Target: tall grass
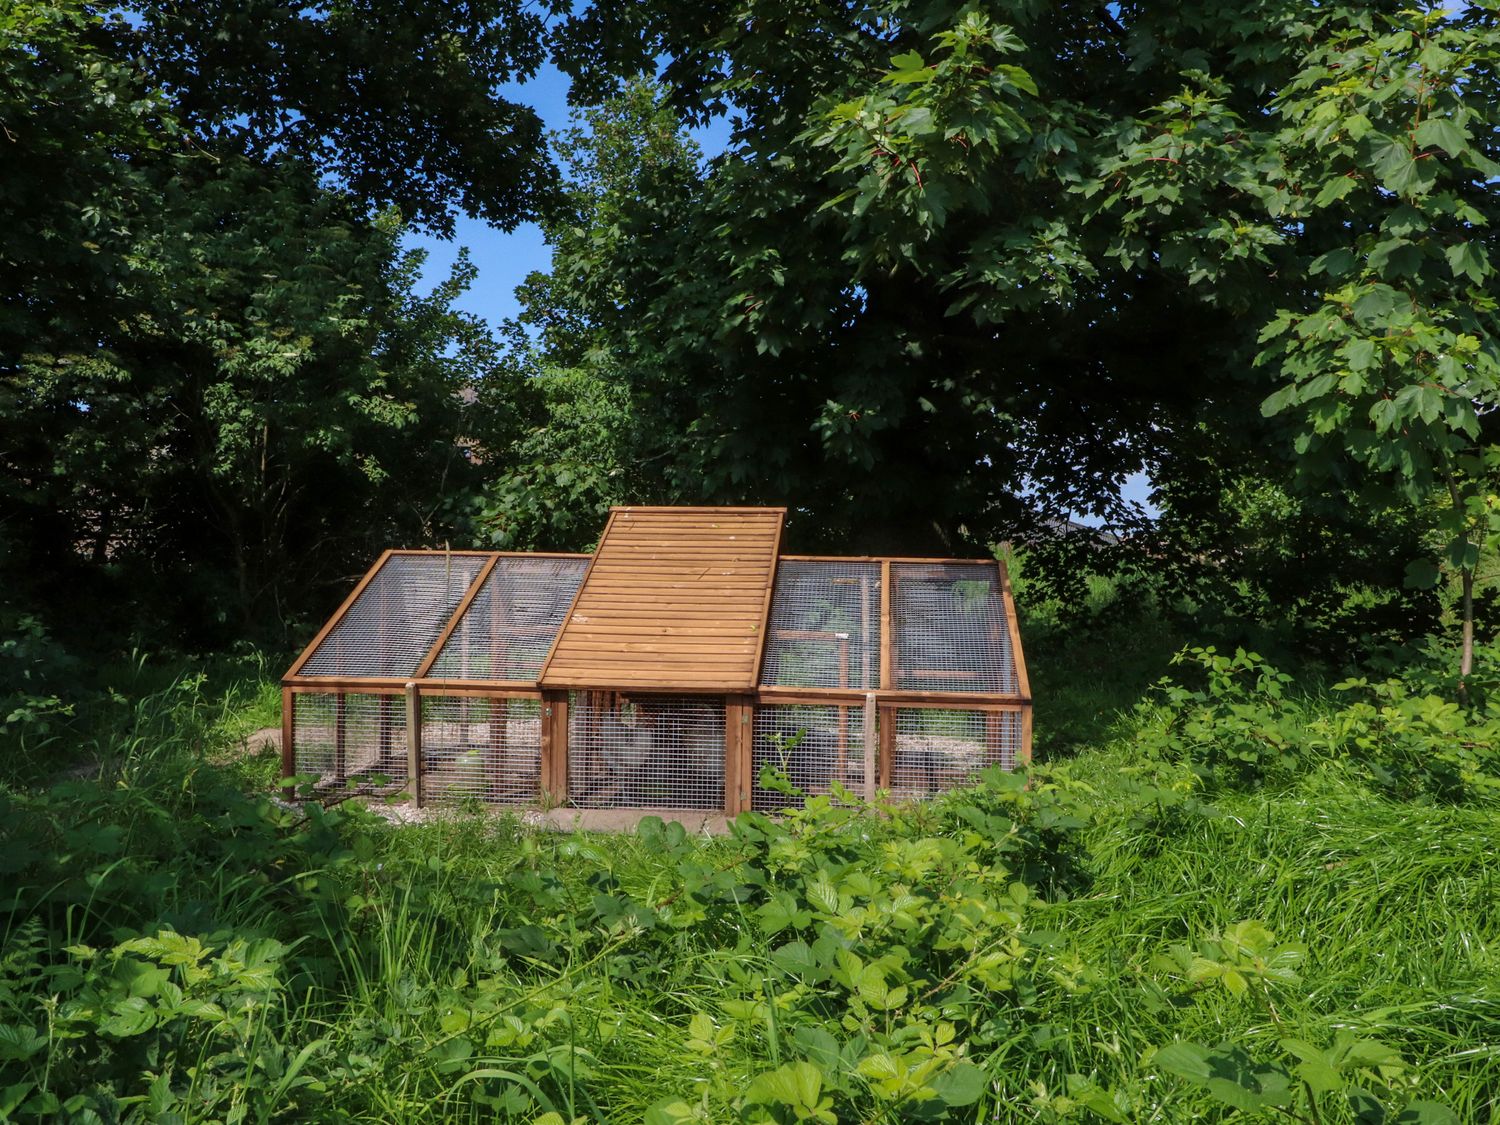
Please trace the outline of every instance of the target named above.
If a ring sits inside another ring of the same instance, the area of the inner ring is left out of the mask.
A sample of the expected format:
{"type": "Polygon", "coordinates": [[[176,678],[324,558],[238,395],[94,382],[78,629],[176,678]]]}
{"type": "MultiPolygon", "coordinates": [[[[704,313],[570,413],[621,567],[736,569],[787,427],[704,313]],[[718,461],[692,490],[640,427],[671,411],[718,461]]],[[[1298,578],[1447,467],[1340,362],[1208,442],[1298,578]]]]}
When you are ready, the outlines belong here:
{"type": "MultiPolygon", "coordinates": [[[[38,771],[1,789],[0,1116],[18,1120],[345,1121],[561,1121],[1043,1120],[1197,1121],[1233,1115],[1219,1098],[1160,1064],[1161,1050],[1176,1042],[1233,1043],[1257,1059],[1286,1062],[1289,1039],[1327,1047],[1342,1033],[1383,1042],[1404,1060],[1363,1076],[1392,1107],[1426,1099],[1476,1123],[1495,1116],[1500,1085],[1500,900],[1493,871],[1496,805],[1395,798],[1335,758],[1317,757],[1273,783],[1216,787],[1186,762],[1146,750],[1171,708],[1112,714],[1112,740],[1035,771],[1027,789],[1004,777],[924,806],[864,814],[830,807],[714,840],[655,825],[620,838],[536,833],[512,817],[469,809],[397,829],[354,807],[287,809],[273,798],[274,753],[231,754],[246,727],[267,725],[266,690],[249,681],[226,696],[191,677],[122,703],[86,737],[87,776],[38,771]],[[1242,995],[1193,979],[1183,966],[1247,918],[1304,952],[1293,979],[1242,995]],[[867,971],[848,978],[851,953],[867,971]]],[[[1348,1101],[1329,1093],[1316,1104],[1323,1122],[1356,1120],[1348,1101]]]]}

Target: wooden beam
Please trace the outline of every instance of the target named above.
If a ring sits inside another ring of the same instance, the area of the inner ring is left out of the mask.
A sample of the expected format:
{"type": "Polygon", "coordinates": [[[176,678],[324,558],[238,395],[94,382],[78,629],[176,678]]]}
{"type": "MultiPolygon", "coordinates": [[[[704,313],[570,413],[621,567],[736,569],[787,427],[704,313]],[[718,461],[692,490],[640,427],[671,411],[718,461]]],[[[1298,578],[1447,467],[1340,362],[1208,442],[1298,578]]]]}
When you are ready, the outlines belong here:
{"type": "Polygon", "coordinates": [[[771,564],[762,605],[753,669],[754,681],[758,682],[761,677],[770,619],[770,612],[779,568],[778,564],[784,528],[785,509],[781,509],[782,519],[777,521],[774,544],[771,554],[771,564]]]}
{"type": "Polygon", "coordinates": [[[426,676],[455,630],[499,561],[499,555],[491,555],[481,568],[476,577],[466,591],[455,610],[425,655],[412,675],[412,679],[421,679],[426,676]]]}
{"type": "Polygon", "coordinates": [[[375,563],[365,574],[356,585],[354,589],[304,649],[288,670],[284,678],[289,678],[297,675],[300,669],[333,630],[343,619],[353,605],[390,558],[396,552],[388,550],[380,555],[375,563]]]}
{"type": "Polygon", "coordinates": [[[595,562],[598,556],[598,546],[602,545],[614,521],[616,509],[612,509],[600,536],[595,552],[590,557],[583,574],[555,635],[544,660],[538,671],[537,682],[539,683],[545,679],[559,640],[569,623],[587,584],[595,562]]]}

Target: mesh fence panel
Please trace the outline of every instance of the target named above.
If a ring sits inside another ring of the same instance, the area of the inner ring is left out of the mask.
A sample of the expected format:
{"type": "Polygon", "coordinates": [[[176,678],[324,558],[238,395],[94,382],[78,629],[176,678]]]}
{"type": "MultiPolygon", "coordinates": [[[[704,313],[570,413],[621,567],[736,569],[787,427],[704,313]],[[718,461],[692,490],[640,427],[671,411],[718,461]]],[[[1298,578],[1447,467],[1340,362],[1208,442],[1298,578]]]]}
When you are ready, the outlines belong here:
{"type": "Polygon", "coordinates": [[[970,564],[893,564],[891,602],[893,622],[896,688],[909,690],[1013,693],[1019,690],[1005,610],[994,564],[970,564]]]}
{"type": "Polygon", "coordinates": [[[897,708],[890,789],[894,796],[902,798],[922,797],[966,784],[975,774],[994,765],[1014,769],[1021,744],[1021,713],[921,708],[897,708]]]}
{"type": "Polygon", "coordinates": [[[719,809],[724,803],[725,706],[722,700],[693,697],[630,696],[601,692],[574,693],[569,710],[568,791],[571,803],[580,807],[649,807],[691,809],[719,809]]]}
{"type": "Polygon", "coordinates": [[[530,804],[539,797],[541,733],[540,700],[455,696],[429,696],[422,699],[422,763],[424,792],[434,800],[470,798],[504,804],[530,804]]]}
{"type": "Polygon", "coordinates": [[[405,784],[407,769],[404,699],[400,695],[298,693],[293,695],[293,739],[296,773],[318,775],[320,787],[341,787],[350,783],[360,787],[377,788],[405,784]]]}
{"type": "Polygon", "coordinates": [[[770,685],[862,689],[879,686],[880,662],[881,568],[879,564],[851,562],[783,561],[777,567],[761,681],[770,685]]]}
{"type": "Polygon", "coordinates": [[[802,805],[802,798],[762,786],[761,772],[768,765],[783,774],[792,785],[806,795],[827,794],[834,778],[853,792],[860,793],[865,773],[863,726],[863,708],[826,705],[780,705],[760,704],[755,707],[754,738],[752,753],[753,782],[752,808],[768,811],[802,805]]]}
{"type": "Polygon", "coordinates": [[[300,674],[357,677],[405,677],[413,674],[486,562],[484,556],[470,555],[391,555],[341,620],[300,669],[300,674]]]}
{"type": "Polygon", "coordinates": [[[520,681],[534,681],[560,628],[587,567],[587,559],[501,558],[441,651],[429,674],[433,678],[520,681]]]}

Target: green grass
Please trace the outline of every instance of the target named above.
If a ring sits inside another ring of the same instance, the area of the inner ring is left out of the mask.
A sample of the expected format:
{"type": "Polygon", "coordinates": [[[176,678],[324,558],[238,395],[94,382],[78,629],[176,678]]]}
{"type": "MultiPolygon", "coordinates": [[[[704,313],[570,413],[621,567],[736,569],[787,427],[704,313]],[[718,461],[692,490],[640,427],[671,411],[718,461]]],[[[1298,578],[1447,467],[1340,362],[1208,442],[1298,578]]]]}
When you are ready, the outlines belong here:
{"type": "MultiPolygon", "coordinates": [[[[276,723],[273,669],[249,659],[204,678],[141,670],[130,694],[46,745],[52,764],[87,757],[103,765],[98,777],[56,779],[55,768],[17,771],[1,791],[0,1115],[22,1120],[339,1121],[642,1121],[917,1121],[1290,1119],[1282,1109],[1238,1112],[1164,1063],[1171,1043],[1233,1044],[1261,1062],[1292,1066],[1289,1039],[1328,1048],[1339,1035],[1381,1042],[1402,1060],[1352,1067],[1340,1082],[1368,1087],[1390,1107],[1439,1102],[1467,1123],[1494,1118],[1500,1093],[1500,900],[1491,856],[1500,821],[1493,800],[1394,799],[1353,766],[1322,756],[1254,785],[1227,786],[1160,751],[1173,709],[1124,710],[1166,667],[1171,633],[1123,622],[1084,638],[1095,674],[1050,682],[1033,659],[1040,711],[1060,753],[1021,789],[1012,778],[880,817],[829,808],[718,840],[652,826],[627,837],[540,834],[508,816],[469,810],[398,830],[354,808],[293,810],[273,803],[275,752],[233,753],[246,733],[276,723]],[[1220,938],[1246,919],[1270,929],[1265,955],[1291,958],[1293,978],[1256,977],[1241,996],[1193,966],[1231,962],[1220,938]]],[[[1289,1106],[1302,1121],[1355,1121],[1341,1090],[1289,1106]]],[[[1336,704],[1314,696],[1309,715],[1336,704]]]]}

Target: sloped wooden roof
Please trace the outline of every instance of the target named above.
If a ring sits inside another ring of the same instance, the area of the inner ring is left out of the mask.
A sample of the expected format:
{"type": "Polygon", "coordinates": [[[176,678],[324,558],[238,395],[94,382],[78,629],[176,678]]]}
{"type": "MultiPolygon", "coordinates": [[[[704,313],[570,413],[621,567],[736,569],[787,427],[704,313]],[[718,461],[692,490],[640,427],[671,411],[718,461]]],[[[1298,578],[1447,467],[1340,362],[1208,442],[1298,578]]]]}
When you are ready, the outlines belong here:
{"type": "Polygon", "coordinates": [[[768,605],[775,573],[785,508],[734,508],[638,507],[613,510],[588,572],[538,681],[542,687],[697,692],[750,692],[756,688],[768,605]]]}

